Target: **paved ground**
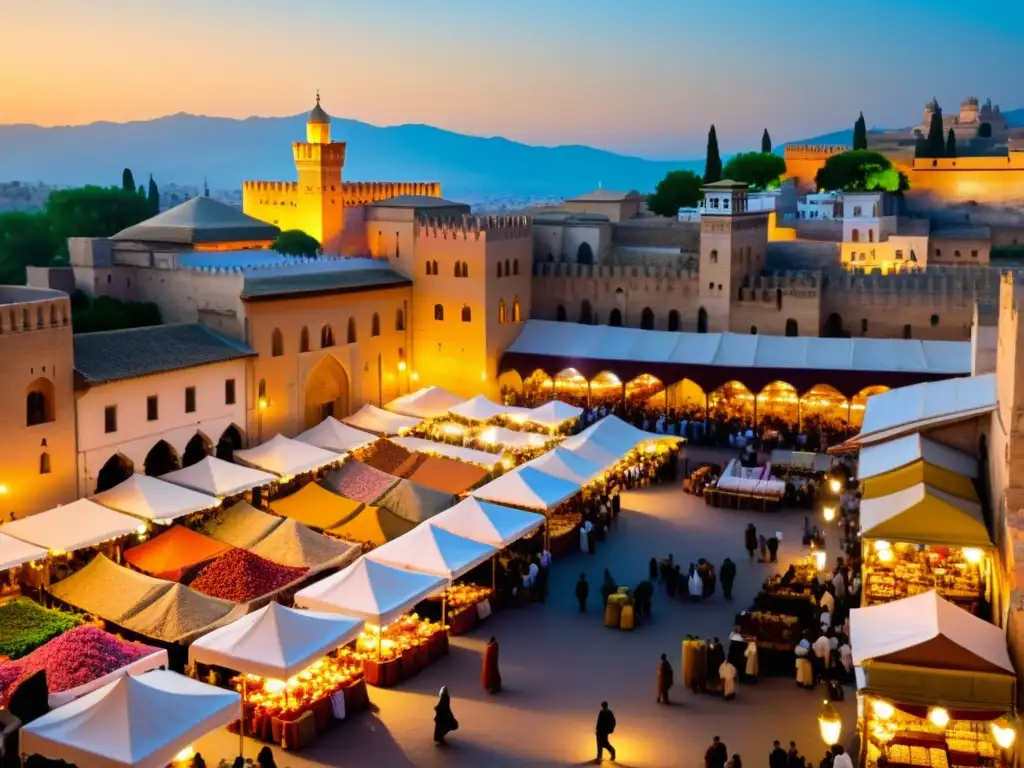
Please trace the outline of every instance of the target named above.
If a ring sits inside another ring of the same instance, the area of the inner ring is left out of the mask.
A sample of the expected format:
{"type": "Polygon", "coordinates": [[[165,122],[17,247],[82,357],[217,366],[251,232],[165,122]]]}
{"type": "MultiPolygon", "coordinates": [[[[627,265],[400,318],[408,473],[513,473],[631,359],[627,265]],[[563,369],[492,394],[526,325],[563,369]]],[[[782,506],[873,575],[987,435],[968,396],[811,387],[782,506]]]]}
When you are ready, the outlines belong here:
{"type": "MultiPolygon", "coordinates": [[[[601,699],[608,699],[619,724],[613,739],[621,766],[701,767],[703,754],[713,735],[720,735],[731,753],[739,752],[747,766],[764,766],[773,739],[794,740],[815,766],[824,753],[815,718],[823,695],[797,689],[792,678],[763,679],[757,687],[742,686],[734,702],[687,693],[681,686],[681,639],[687,634],[727,637],[735,610],[748,606],[770,566],[746,563],[742,531],[752,521],[763,532],[782,530],[781,565],[798,556],[803,513],[762,514],[711,508],[674,487],[662,486],[627,495],[612,537],[593,555],[575,554],[554,562],[548,603],[496,614],[473,634],[453,640],[451,655],[395,690],[370,689],[376,711],[358,716],[300,754],[278,753],[278,766],[300,768],[313,765],[394,767],[413,766],[541,766],[581,764],[594,758],[594,722],[601,699]],[[672,553],[684,565],[702,556],[718,564],[729,555],[739,564],[735,604],[726,604],[720,593],[705,603],[693,605],[668,600],[661,588],[655,598],[653,620],[632,633],[604,629],[594,598],[606,566],[620,583],[634,584],[646,577],[648,559],[672,553]],[[461,730],[451,735],[449,747],[437,748],[432,742],[432,708],[440,686],[448,685],[461,730]],[[479,680],[482,648],[491,633],[501,642],[501,673],[506,690],[494,698],[482,691],[479,680]],[[676,673],[675,705],[666,707],[655,704],[655,669],[660,653],[667,653],[676,673]],[[578,615],[572,591],[581,570],[592,583],[592,610],[585,616],[578,615]]],[[[210,765],[237,753],[237,739],[223,730],[196,744],[210,765]]],[[[846,739],[855,716],[852,696],[840,707],[846,739]]],[[[246,754],[253,757],[260,745],[247,739],[246,754]]]]}

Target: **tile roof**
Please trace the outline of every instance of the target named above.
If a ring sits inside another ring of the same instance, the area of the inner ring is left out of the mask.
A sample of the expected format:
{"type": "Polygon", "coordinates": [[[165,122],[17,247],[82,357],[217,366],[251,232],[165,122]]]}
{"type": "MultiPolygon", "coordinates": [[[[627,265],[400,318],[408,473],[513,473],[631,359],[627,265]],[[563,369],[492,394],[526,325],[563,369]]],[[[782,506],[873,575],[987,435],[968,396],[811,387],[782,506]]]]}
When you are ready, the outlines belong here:
{"type": "Polygon", "coordinates": [[[75,371],[79,385],[90,386],[255,356],[255,352],[245,344],[229,338],[199,323],[188,323],[89,333],[75,334],[73,338],[75,371]]]}
{"type": "Polygon", "coordinates": [[[640,193],[634,190],[627,192],[616,191],[602,188],[568,199],[566,202],[617,202],[635,199],[644,197],[640,193]]]}
{"type": "Polygon", "coordinates": [[[255,277],[246,276],[241,297],[250,300],[269,299],[282,296],[305,294],[320,294],[341,293],[408,285],[413,284],[410,279],[391,269],[350,269],[330,272],[314,272],[255,277]]]}
{"type": "Polygon", "coordinates": [[[235,207],[208,197],[197,197],[123,230],[113,236],[111,240],[188,245],[216,242],[230,242],[274,240],[280,232],[279,228],[243,213],[235,207]]]}
{"type": "Polygon", "coordinates": [[[462,207],[469,208],[468,204],[447,200],[443,198],[423,195],[400,195],[372,203],[373,207],[398,208],[427,208],[450,207],[462,207]]]}

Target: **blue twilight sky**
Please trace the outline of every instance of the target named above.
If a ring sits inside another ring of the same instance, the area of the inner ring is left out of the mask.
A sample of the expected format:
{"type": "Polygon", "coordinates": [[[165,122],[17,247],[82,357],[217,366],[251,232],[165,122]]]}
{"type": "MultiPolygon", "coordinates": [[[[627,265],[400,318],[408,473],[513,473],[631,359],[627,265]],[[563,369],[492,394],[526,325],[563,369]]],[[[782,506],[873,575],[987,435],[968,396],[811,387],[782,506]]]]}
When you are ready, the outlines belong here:
{"type": "Polygon", "coordinates": [[[650,157],[684,157],[702,153],[708,124],[715,122],[725,151],[755,147],[765,126],[778,143],[848,127],[862,109],[869,125],[896,127],[918,123],[924,103],[934,95],[948,111],[968,95],[991,98],[1005,109],[1024,107],[1024,0],[861,0],[833,3],[793,0],[694,2],[690,0],[369,0],[163,0],[45,0],[41,2],[0,1],[0,123],[78,124],[98,120],[129,121],[181,112],[236,117],[294,114],[309,108],[318,87],[328,112],[377,124],[426,123],[466,133],[502,136],[539,144],[582,143],[650,157]]]}

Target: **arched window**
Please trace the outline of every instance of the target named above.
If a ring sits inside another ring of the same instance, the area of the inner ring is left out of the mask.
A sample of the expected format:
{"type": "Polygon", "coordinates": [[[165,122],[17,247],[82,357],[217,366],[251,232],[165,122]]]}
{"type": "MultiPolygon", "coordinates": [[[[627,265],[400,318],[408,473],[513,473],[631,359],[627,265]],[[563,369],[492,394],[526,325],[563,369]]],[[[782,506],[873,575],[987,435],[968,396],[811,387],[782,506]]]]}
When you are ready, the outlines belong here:
{"type": "Polygon", "coordinates": [[[437,261],[436,260],[432,260],[431,265],[432,270],[432,274],[436,276],[437,275],[439,274],[437,261]]]}
{"type": "Polygon", "coordinates": [[[750,328],[750,334],[753,335],[757,335],[757,326],[755,325],[751,325],[750,328]]]}
{"type": "Polygon", "coordinates": [[[506,305],[503,299],[499,301],[498,314],[498,319],[499,323],[505,323],[507,320],[507,314],[506,305]]]}
{"type": "Polygon", "coordinates": [[[697,333],[708,333],[708,312],[701,306],[698,311],[697,324],[697,333]]]}
{"type": "Polygon", "coordinates": [[[283,344],[283,335],[279,328],[275,328],[272,333],[272,346],[271,357],[278,357],[284,355],[283,344]]]}
{"type": "Polygon", "coordinates": [[[55,305],[51,305],[50,310],[50,326],[58,326],[58,321],[57,310],[55,305]]]}
{"type": "Polygon", "coordinates": [[[460,261],[456,261],[454,265],[454,277],[458,278],[462,277],[462,264],[460,261]]]}
{"type": "Polygon", "coordinates": [[[321,339],[320,344],[321,348],[327,348],[335,346],[335,333],[332,324],[325,324],[321,330],[321,339]]]}
{"type": "Polygon", "coordinates": [[[380,319],[379,314],[375,312],[372,317],[371,326],[371,336],[375,337],[379,336],[381,332],[380,327],[380,319]]]}
{"type": "Polygon", "coordinates": [[[567,315],[565,307],[563,305],[559,304],[556,309],[556,321],[563,322],[567,321],[567,315]]]}
{"type": "Polygon", "coordinates": [[[798,322],[794,319],[787,319],[785,326],[785,336],[790,337],[794,337],[798,336],[798,322]]]}
{"type": "Polygon", "coordinates": [[[676,310],[672,309],[668,315],[668,331],[673,332],[678,332],[680,329],[680,313],[676,310]]]}
{"type": "Polygon", "coordinates": [[[357,342],[357,332],[355,318],[350,316],[347,326],[347,344],[353,344],[357,342]]]}
{"type": "Polygon", "coordinates": [[[903,327],[903,339],[912,339],[912,328],[910,324],[905,324],[903,327]]]}
{"type": "Polygon", "coordinates": [[[39,465],[39,474],[49,474],[51,471],[50,455],[46,452],[40,454],[39,465]]]}
{"type": "Polygon", "coordinates": [[[510,264],[509,260],[507,258],[504,262],[504,270],[506,277],[511,275],[510,264]]]}
{"type": "Polygon", "coordinates": [[[310,341],[308,328],[305,326],[301,329],[300,338],[300,352],[308,352],[310,348],[310,341]]]}
{"type": "Polygon", "coordinates": [[[873,229],[869,229],[868,232],[868,242],[873,244],[874,240],[874,234],[873,229]]]}
{"type": "Polygon", "coordinates": [[[497,277],[502,279],[503,275],[503,268],[502,263],[498,260],[497,267],[497,277]]]}
{"type": "Polygon", "coordinates": [[[400,332],[405,330],[405,322],[404,311],[401,307],[397,309],[396,318],[396,331],[400,332]]]}
{"type": "Polygon", "coordinates": [[[468,306],[463,306],[461,313],[461,318],[462,322],[471,322],[471,308],[468,306]]]}
{"type": "Polygon", "coordinates": [[[860,236],[859,229],[855,228],[851,232],[852,241],[856,243],[856,242],[860,242],[859,241],[860,236]]]}
{"type": "Polygon", "coordinates": [[[954,257],[957,258],[961,258],[961,254],[962,255],[960,250],[955,250],[954,253],[954,257]]]}
{"type": "Polygon", "coordinates": [[[930,318],[930,323],[932,327],[938,326],[940,320],[939,315],[933,314],[930,318]]]}
{"type": "Polygon", "coordinates": [[[265,398],[267,393],[266,384],[266,379],[260,379],[258,385],[258,398],[261,399],[265,398]]]}
{"type": "Polygon", "coordinates": [[[396,246],[395,255],[396,259],[400,257],[400,241],[399,234],[396,230],[395,234],[396,238],[396,246]]]}
{"type": "Polygon", "coordinates": [[[936,248],[935,251],[935,257],[937,258],[941,258],[942,254],[942,253],[941,249],[936,248]]]}
{"type": "Polygon", "coordinates": [[[622,313],[617,307],[611,310],[609,317],[609,326],[614,327],[621,327],[623,323],[622,313]]]}
{"type": "Polygon", "coordinates": [[[54,421],[55,393],[53,383],[48,379],[40,377],[31,382],[26,393],[26,426],[32,426],[54,421]]]}
{"type": "Polygon", "coordinates": [[[518,259],[513,260],[512,269],[512,274],[514,275],[518,275],[519,273],[519,264],[518,259]]]}
{"type": "Polygon", "coordinates": [[[426,260],[425,265],[425,272],[427,276],[428,276],[432,275],[432,271],[431,262],[426,260]]]}
{"type": "Polygon", "coordinates": [[[521,307],[519,299],[515,298],[513,302],[512,311],[512,322],[517,323],[522,322],[521,311],[521,307]]]}
{"type": "Polygon", "coordinates": [[[709,264],[718,264],[718,251],[714,249],[710,251],[709,258],[709,264]]]}
{"type": "Polygon", "coordinates": [[[642,312],[641,317],[641,329],[648,330],[653,330],[655,321],[653,312],[649,307],[645,307],[642,312]]]}
{"type": "Polygon", "coordinates": [[[580,318],[579,322],[582,324],[591,325],[593,324],[593,312],[591,304],[588,300],[584,300],[581,305],[580,318]]]}
{"type": "Polygon", "coordinates": [[[468,263],[463,262],[462,265],[460,277],[465,278],[469,278],[469,274],[468,263]]]}
{"type": "Polygon", "coordinates": [[[440,304],[435,304],[434,309],[434,319],[437,321],[444,321],[444,307],[440,304]]]}
{"type": "Polygon", "coordinates": [[[910,252],[910,261],[916,263],[917,261],[916,251],[912,249],[910,252]]]}
{"type": "Polygon", "coordinates": [[[594,263],[594,257],[592,248],[588,242],[582,242],[579,246],[577,252],[577,263],[589,265],[594,263]]]}

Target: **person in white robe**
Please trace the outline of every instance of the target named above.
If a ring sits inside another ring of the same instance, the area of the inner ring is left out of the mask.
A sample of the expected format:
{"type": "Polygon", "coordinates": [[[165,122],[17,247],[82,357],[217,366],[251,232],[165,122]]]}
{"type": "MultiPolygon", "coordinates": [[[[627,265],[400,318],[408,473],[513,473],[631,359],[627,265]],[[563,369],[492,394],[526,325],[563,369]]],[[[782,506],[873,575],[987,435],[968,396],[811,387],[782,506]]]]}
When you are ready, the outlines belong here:
{"type": "Polygon", "coordinates": [[[738,672],[733,664],[727,660],[719,666],[719,676],[721,677],[723,685],[723,692],[725,700],[732,700],[736,696],[737,678],[738,672]]]}

